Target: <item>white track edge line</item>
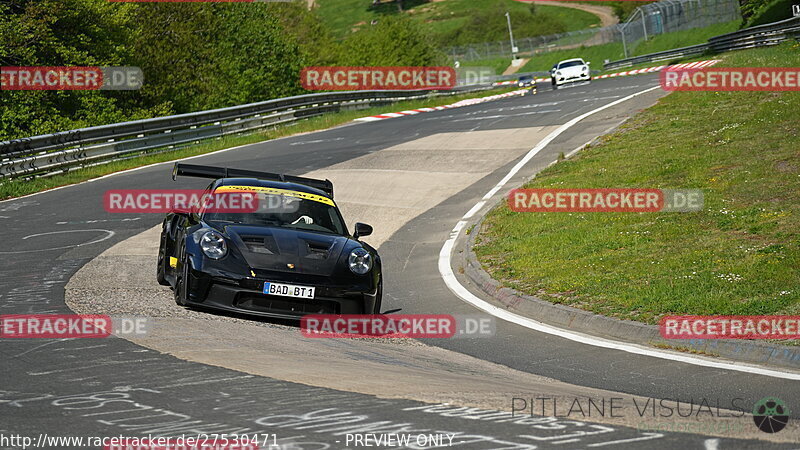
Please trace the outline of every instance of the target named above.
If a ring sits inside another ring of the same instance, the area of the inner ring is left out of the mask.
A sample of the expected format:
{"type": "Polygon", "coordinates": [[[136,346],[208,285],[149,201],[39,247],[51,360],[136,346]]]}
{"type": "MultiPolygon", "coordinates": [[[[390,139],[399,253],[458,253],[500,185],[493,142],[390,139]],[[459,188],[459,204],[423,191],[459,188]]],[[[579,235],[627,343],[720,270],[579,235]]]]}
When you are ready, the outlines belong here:
{"type": "Polygon", "coordinates": [[[459,282],[451,266],[451,256],[457,238],[467,222],[466,220],[473,215],[517,173],[524,165],[557,137],[577,123],[592,115],[623,102],[661,87],[657,86],[630,95],[583,114],[569,121],[552,132],[542,140],[521,159],[499,183],[488,192],[456,225],[440,251],[438,263],[439,272],[447,287],[457,296],[467,303],[500,319],[537,331],[553,335],[576,342],[599,347],[623,351],[629,353],[674,361],[700,366],[728,370],[791,380],[800,380],[800,373],[783,372],[744,364],[716,361],[685,355],[657,350],[634,344],[625,343],[558,328],[508,311],[493,305],[474,295],[459,282]]]}

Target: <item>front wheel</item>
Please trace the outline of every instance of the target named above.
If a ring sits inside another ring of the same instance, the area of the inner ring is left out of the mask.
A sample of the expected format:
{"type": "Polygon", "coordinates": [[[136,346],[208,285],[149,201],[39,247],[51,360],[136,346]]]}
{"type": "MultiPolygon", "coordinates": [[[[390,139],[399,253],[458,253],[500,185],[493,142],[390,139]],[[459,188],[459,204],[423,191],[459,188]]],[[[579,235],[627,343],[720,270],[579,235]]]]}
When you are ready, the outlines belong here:
{"type": "Polygon", "coordinates": [[[373,314],[381,314],[382,295],[383,287],[382,278],[379,282],[377,290],[376,295],[373,311],[373,314]]]}
{"type": "Polygon", "coordinates": [[[187,306],[189,278],[189,261],[186,256],[185,247],[182,247],[179,256],[179,262],[181,269],[180,273],[176,274],[176,277],[174,291],[174,297],[176,304],[183,307],[187,306]]]}

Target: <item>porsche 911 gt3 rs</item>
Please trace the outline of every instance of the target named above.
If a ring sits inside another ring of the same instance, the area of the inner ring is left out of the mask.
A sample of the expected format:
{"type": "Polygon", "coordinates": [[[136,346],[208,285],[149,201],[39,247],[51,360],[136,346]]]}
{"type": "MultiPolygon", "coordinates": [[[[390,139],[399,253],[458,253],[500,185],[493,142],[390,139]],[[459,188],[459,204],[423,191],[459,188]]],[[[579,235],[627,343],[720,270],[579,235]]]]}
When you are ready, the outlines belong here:
{"type": "Polygon", "coordinates": [[[330,181],[253,171],[176,163],[172,177],[189,176],[215,179],[204,191],[209,195],[233,192],[249,192],[259,199],[253,211],[222,212],[200,206],[168,213],[162,224],[157,271],[158,283],[172,287],[177,305],[214,309],[254,315],[293,319],[309,314],[380,314],[382,291],[381,260],[376,250],[359,239],[372,233],[372,226],[357,222],[351,235],[333,199],[333,186],[330,181]]]}

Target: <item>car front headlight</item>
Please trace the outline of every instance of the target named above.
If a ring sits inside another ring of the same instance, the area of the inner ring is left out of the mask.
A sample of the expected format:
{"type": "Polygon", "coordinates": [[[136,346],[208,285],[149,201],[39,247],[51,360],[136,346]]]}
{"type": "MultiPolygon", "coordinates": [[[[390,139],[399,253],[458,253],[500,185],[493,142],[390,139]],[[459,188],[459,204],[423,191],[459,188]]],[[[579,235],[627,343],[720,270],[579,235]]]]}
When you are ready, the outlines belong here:
{"type": "Polygon", "coordinates": [[[227,252],[227,245],[223,236],[217,232],[213,231],[208,231],[202,235],[200,242],[200,246],[204,254],[211,259],[219,259],[225,256],[227,252]]]}
{"type": "Polygon", "coordinates": [[[356,274],[363,275],[369,272],[372,267],[372,258],[369,252],[360,247],[353,250],[348,257],[348,264],[351,271],[356,274]]]}
{"type": "Polygon", "coordinates": [[[558,77],[562,76],[561,72],[560,71],[556,71],[556,76],[560,76],[558,77]]]}

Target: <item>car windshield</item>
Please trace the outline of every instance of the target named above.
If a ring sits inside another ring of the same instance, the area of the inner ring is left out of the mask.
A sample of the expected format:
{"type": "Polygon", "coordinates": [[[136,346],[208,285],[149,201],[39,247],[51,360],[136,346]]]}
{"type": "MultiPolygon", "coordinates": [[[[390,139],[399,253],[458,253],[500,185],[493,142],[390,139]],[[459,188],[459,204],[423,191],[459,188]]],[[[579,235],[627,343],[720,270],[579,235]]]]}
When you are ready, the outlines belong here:
{"type": "MultiPolygon", "coordinates": [[[[346,228],[338,211],[333,201],[326,197],[294,191],[283,191],[282,193],[260,192],[256,193],[258,201],[252,204],[256,206],[254,211],[231,212],[222,208],[208,209],[202,213],[203,219],[207,221],[226,222],[240,224],[287,228],[342,235],[346,235],[346,228]]],[[[215,193],[222,192],[218,189],[215,193]]]]}
{"type": "Polygon", "coordinates": [[[519,81],[529,81],[533,79],[533,77],[529,76],[524,76],[519,78],[519,81]]]}
{"type": "Polygon", "coordinates": [[[563,69],[565,68],[584,65],[584,62],[580,60],[575,60],[573,61],[567,61],[559,64],[559,69],[563,69]]]}

